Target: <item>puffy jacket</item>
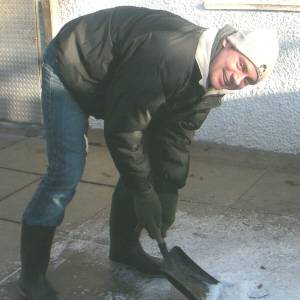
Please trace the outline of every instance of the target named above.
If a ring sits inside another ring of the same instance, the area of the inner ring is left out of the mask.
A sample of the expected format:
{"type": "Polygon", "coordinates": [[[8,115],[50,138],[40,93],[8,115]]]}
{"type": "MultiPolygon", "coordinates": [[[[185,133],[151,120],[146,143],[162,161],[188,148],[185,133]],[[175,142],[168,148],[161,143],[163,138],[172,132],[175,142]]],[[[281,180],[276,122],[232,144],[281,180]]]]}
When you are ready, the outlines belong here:
{"type": "Polygon", "coordinates": [[[60,77],[84,111],[89,115],[104,119],[104,131],[107,144],[113,159],[126,185],[131,189],[142,191],[154,184],[158,190],[180,188],[185,185],[189,167],[189,147],[195,130],[201,126],[211,108],[220,104],[220,96],[204,98],[205,91],[198,83],[202,76],[194,58],[199,38],[204,29],[174,14],[164,11],[133,7],[118,7],[100,11],[80,17],[66,24],[57,35],[55,40],[60,77]]]}

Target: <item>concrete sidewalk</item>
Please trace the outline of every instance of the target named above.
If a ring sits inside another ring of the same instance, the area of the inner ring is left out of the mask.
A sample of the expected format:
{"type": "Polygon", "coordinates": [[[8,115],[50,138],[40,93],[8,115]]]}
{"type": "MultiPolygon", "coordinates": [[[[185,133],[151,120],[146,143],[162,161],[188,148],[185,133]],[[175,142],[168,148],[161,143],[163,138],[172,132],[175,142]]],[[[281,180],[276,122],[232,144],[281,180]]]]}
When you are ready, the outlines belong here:
{"type": "MultiPolygon", "coordinates": [[[[300,156],[253,151],[232,147],[217,145],[194,143],[192,150],[191,169],[188,184],[180,193],[180,201],[176,221],[167,239],[169,246],[180,245],[193,260],[219,280],[231,284],[218,291],[221,295],[211,295],[210,299],[238,300],[249,299],[286,300],[300,300],[300,156]]],[[[108,219],[111,196],[118,175],[107,150],[101,130],[94,130],[89,133],[89,151],[86,169],[75,198],[68,207],[63,225],[58,230],[53,247],[51,264],[48,275],[55,287],[69,300],[121,300],[156,299],[177,300],[186,299],[164,279],[150,278],[119,265],[111,263],[108,258],[109,235],[108,230],[108,219]]],[[[19,246],[20,222],[23,209],[29,201],[47,165],[45,154],[45,142],[37,130],[0,129],[0,286],[0,300],[18,300],[16,285],[19,269],[19,246]]],[[[144,235],[142,241],[147,251],[154,255],[160,255],[154,242],[144,235]]]]}

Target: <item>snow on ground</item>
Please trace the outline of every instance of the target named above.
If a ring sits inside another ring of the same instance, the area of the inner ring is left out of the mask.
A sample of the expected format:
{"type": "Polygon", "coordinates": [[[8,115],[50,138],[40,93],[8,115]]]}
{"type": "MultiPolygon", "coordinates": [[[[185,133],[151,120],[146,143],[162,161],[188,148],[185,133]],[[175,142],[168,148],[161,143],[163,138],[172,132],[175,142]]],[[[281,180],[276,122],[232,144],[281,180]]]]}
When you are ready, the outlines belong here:
{"type": "MultiPolygon", "coordinates": [[[[299,282],[300,276],[300,220],[296,218],[254,213],[244,213],[234,210],[225,214],[214,214],[209,216],[199,217],[186,212],[178,212],[177,220],[167,239],[168,247],[179,246],[199,265],[210,274],[218,279],[222,284],[214,288],[208,296],[206,300],[243,300],[254,299],[277,300],[300,300],[300,286],[299,282]]],[[[97,256],[95,249],[96,244],[108,244],[108,221],[98,217],[96,221],[91,220],[80,226],[74,231],[70,233],[71,240],[65,239],[63,243],[56,243],[54,251],[54,259],[58,265],[64,261],[59,262],[60,254],[67,248],[72,251],[83,252],[88,256],[97,256]],[[81,240],[77,239],[79,235],[85,237],[81,240]]],[[[141,299],[145,300],[158,299],[169,299],[167,295],[170,289],[168,282],[157,279],[143,280],[127,272],[120,271],[117,275],[124,282],[128,281],[128,285],[132,284],[140,292],[133,294],[126,294],[114,291],[105,291],[96,299],[111,300],[128,300],[141,299]]],[[[159,255],[156,243],[143,234],[142,242],[147,251],[154,255],[159,255]]],[[[105,261],[108,257],[101,257],[105,261]]]]}

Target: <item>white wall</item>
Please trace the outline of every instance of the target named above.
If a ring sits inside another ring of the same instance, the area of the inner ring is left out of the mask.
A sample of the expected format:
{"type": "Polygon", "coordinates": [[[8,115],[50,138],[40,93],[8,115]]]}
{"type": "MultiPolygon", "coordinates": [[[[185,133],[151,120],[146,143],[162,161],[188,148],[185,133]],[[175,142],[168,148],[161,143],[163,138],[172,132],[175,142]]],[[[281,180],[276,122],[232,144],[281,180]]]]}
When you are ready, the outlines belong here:
{"type": "Polygon", "coordinates": [[[226,22],[238,28],[248,29],[261,28],[274,28],[278,31],[280,42],[280,55],[278,63],[269,79],[253,89],[246,89],[233,96],[226,96],[222,106],[212,111],[205,123],[196,135],[196,139],[206,140],[212,142],[222,143],[279,152],[292,153],[300,153],[300,81],[297,76],[300,72],[300,13],[284,12],[250,11],[216,11],[203,9],[203,1],[189,0],[99,0],[57,0],[60,8],[57,20],[57,30],[65,22],[79,15],[85,14],[100,9],[122,5],[143,6],[168,10],[204,27],[222,27],[226,22]]]}

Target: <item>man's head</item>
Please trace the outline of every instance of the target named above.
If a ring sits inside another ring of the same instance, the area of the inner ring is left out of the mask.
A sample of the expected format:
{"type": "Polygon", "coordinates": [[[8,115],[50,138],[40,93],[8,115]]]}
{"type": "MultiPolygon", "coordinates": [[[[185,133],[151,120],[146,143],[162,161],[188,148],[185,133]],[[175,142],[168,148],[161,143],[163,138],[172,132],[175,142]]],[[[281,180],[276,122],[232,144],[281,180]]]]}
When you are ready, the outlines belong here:
{"type": "Polygon", "coordinates": [[[219,53],[211,60],[209,71],[209,78],[211,86],[216,89],[225,89],[238,90],[250,84],[255,84],[264,79],[269,75],[275,64],[278,54],[278,43],[276,35],[273,31],[263,30],[265,31],[247,32],[236,32],[220,40],[221,46],[219,53]]]}

